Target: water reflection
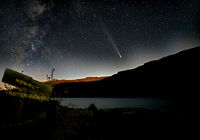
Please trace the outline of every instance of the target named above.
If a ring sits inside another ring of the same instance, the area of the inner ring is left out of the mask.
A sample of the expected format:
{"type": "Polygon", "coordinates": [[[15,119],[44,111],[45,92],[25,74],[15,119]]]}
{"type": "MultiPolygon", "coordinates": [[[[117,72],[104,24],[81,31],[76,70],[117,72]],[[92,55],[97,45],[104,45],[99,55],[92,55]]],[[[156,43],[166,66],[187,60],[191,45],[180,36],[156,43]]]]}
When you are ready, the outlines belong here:
{"type": "Polygon", "coordinates": [[[59,100],[61,101],[61,105],[66,106],[80,108],[86,108],[90,105],[94,103],[97,108],[143,108],[156,109],[168,106],[172,106],[173,105],[173,101],[168,99],[152,98],[60,98],[59,100]]]}

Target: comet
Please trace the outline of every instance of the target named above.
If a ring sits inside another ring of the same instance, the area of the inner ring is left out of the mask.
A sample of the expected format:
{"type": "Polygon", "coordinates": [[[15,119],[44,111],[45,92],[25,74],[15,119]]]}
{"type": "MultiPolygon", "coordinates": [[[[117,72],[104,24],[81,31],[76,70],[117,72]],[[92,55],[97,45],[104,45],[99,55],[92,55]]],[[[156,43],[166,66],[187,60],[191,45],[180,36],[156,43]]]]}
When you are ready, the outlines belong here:
{"type": "Polygon", "coordinates": [[[106,34],[108,39],[111,43],[117,54],[118,54],[119,58],[122,58],[122,56],[117,46],[117,45],[112,36],[109,32],[105,27],[104,25],[104,29],[103,27],[105,34],[106,34]]]}

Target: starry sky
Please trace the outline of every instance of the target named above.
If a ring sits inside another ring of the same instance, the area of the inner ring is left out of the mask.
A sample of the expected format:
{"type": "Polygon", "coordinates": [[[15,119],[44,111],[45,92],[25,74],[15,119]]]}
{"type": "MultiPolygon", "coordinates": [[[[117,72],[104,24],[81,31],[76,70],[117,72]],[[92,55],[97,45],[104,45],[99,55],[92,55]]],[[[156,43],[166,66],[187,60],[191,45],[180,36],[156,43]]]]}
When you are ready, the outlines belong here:
{"type": "Polygon", "coordinates": [[[19,71],[23,70],[25,74],[29,75],[38,80],[42,81],[46,81],[46,75],[50,73],[53,68],[55,68],[54,78],[59,79],[73,79],[91,76],[102,76],[115,74],[119,71],[134,68],[148,61],[172,54],[182,50],[194,47],[200,45],[200,0],[134,0],[130,1],[114,0],[25,0],[0,0],[0,79],[6,67],[19,71]]]}

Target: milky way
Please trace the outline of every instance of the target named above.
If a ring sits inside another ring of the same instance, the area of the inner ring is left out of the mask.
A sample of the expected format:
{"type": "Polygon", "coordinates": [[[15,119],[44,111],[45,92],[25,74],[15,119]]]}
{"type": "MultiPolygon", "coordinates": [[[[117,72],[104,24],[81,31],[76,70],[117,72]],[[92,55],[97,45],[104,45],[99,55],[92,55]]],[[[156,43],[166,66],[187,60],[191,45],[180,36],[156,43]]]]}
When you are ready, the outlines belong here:
{"type": "Polygon", "coordinates": [[[4,69],[8,67],[18,71],[23,71],[27,74],[39,80],[46,80],[46,74],[50,74],[51,70],[55,67],[55,78],[60,79],[72,79],[90,76],[96,76],[111,75],[119,71],[136,67],[148,61],[160,58],[167,55],[175,53],[182,50],[194,47],[200,44],[200,0],[146,0],[122,1],[114,0],[100,1],[96,0],[92,1],[80,0],[37,0],[27,1],[21,0],[17,1],[13,0],[0,0],[0,7],[0,77],[2,77],[4,69]]]}

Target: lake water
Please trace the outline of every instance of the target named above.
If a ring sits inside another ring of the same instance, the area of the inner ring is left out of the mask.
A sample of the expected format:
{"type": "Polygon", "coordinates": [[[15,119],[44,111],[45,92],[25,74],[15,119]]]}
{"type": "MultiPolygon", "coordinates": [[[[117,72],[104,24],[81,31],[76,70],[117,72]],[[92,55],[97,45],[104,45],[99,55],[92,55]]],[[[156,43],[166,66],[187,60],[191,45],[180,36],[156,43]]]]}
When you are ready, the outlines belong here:
{"type": "Polygon", "coordinates": [[[94,103],[97,108],[143,108],[156,109],[173,105],[173,101],[165,99],[155,98],[63,98],[58,100],[62,101],[61,102],[61,105],[70,107],[79,108],[86,108],[90,105],[94,103]]]}

